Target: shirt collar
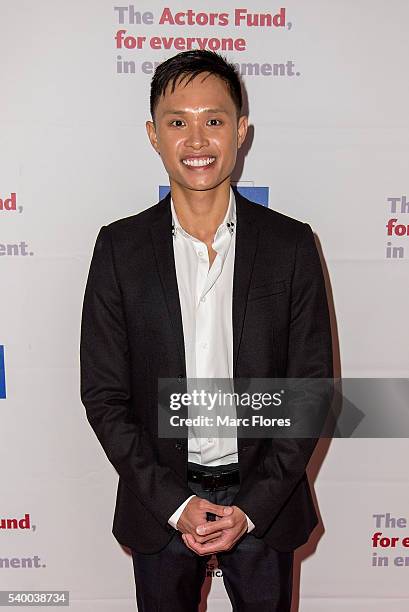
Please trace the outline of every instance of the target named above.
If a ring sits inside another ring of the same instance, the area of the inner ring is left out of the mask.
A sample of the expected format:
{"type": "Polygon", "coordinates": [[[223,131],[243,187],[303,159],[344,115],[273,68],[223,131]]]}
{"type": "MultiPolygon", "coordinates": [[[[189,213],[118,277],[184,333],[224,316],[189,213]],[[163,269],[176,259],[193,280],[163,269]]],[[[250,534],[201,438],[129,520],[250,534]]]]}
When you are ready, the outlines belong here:
{"type": "MultiPolygon", "coordinates": [[[[224,219],[217,229],[215,235],[215,240],[220,235],[229,232],[231,236],[235,233],[236,225],[236,203],[234,193],[230,186],[230,195],[228,207],[224,219]]],[[[179,233],[192,240],[197,241],[197,239],[186,232],[180,224],[177,216],[172,197],[171,198],[172,228],[172,234],[175,239],[178,233],[179,233]]]]}

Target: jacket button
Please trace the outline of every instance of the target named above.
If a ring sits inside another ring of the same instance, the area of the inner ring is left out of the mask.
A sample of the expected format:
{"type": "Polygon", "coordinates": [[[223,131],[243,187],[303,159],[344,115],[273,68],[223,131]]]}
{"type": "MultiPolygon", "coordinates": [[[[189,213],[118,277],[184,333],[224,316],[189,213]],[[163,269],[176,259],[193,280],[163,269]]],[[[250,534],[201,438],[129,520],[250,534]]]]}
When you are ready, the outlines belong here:
{"type": "Polygon", "coordinates": [[[175,448],[178,450],[182,450],[183,448],[183,441],[181,440],[177,440],[176,445],[175,443],[175,448]]]}
{"type": "Polygon", "coordinates": [[[180,374],[181,375],[178,375],[177,379],[180,384],[183,380],[184,378],[184,376],[180,374]]]}

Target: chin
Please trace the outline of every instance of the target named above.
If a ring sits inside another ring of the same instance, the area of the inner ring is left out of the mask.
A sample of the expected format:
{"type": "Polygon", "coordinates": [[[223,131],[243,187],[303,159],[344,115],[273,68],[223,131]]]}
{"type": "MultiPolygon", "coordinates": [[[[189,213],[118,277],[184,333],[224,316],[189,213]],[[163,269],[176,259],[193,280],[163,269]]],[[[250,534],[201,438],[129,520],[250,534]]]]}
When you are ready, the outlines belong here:
{"type": "Polygon", "coordinates": [[[201,182],[199,181],[195,182],[195,181],[188,182],[185,180],[179,180],[174,178],[170,178],[173,182],[178,184],[179,187],[186,189],[197,191],[204,191],[213,189],[219,185],[223,180],[217,181],[218,180],[206,181],[201,182]]]}

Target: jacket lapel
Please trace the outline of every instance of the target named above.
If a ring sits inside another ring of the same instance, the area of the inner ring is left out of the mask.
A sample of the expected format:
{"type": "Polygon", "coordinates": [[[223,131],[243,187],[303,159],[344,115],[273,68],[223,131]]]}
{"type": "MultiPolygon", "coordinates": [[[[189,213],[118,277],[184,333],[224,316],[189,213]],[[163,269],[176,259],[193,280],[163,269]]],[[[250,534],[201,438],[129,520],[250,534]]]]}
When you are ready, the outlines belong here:
{"type": "Polygon", "coordinates": [[[151,225],[151,233],[156,262],[161,282],[167,308],[172,327],[174,331],[180,358],[183,365],[183,373],[186,374],[186,369],[184,343],[183,328],[175,265],[172,237],[172,220],[170,204],[170,192],[166,197],[157,204],[157,220],[151,225]]]}
{"type": "Polygon", "coordinates": [[[236,370],[242,334],[247,302],[247,298],[258,240],[258,229],[255,222],[252,207],[258,205],[252,203],[234,190],[236,199],[236,217],[237,221],[236,230],[236,240],[233,285],[233,304],[232,308],[233,334],[233,377],[237,376],[236,370]]]}

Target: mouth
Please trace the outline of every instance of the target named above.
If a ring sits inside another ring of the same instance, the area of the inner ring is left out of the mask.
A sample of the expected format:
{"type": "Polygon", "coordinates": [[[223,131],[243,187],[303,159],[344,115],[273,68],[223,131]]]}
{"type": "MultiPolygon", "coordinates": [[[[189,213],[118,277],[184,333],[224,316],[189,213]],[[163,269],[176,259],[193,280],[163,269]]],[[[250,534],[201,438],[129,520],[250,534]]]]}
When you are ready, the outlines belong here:
{"type": "Polygon", "coordinates": [[[182,163],[186,166],[192,168],[201,168],[210,166],[215,162],[216,158],[212,156],[202,156],[200,157],[189,157],[182,159],[182,163]]]}

